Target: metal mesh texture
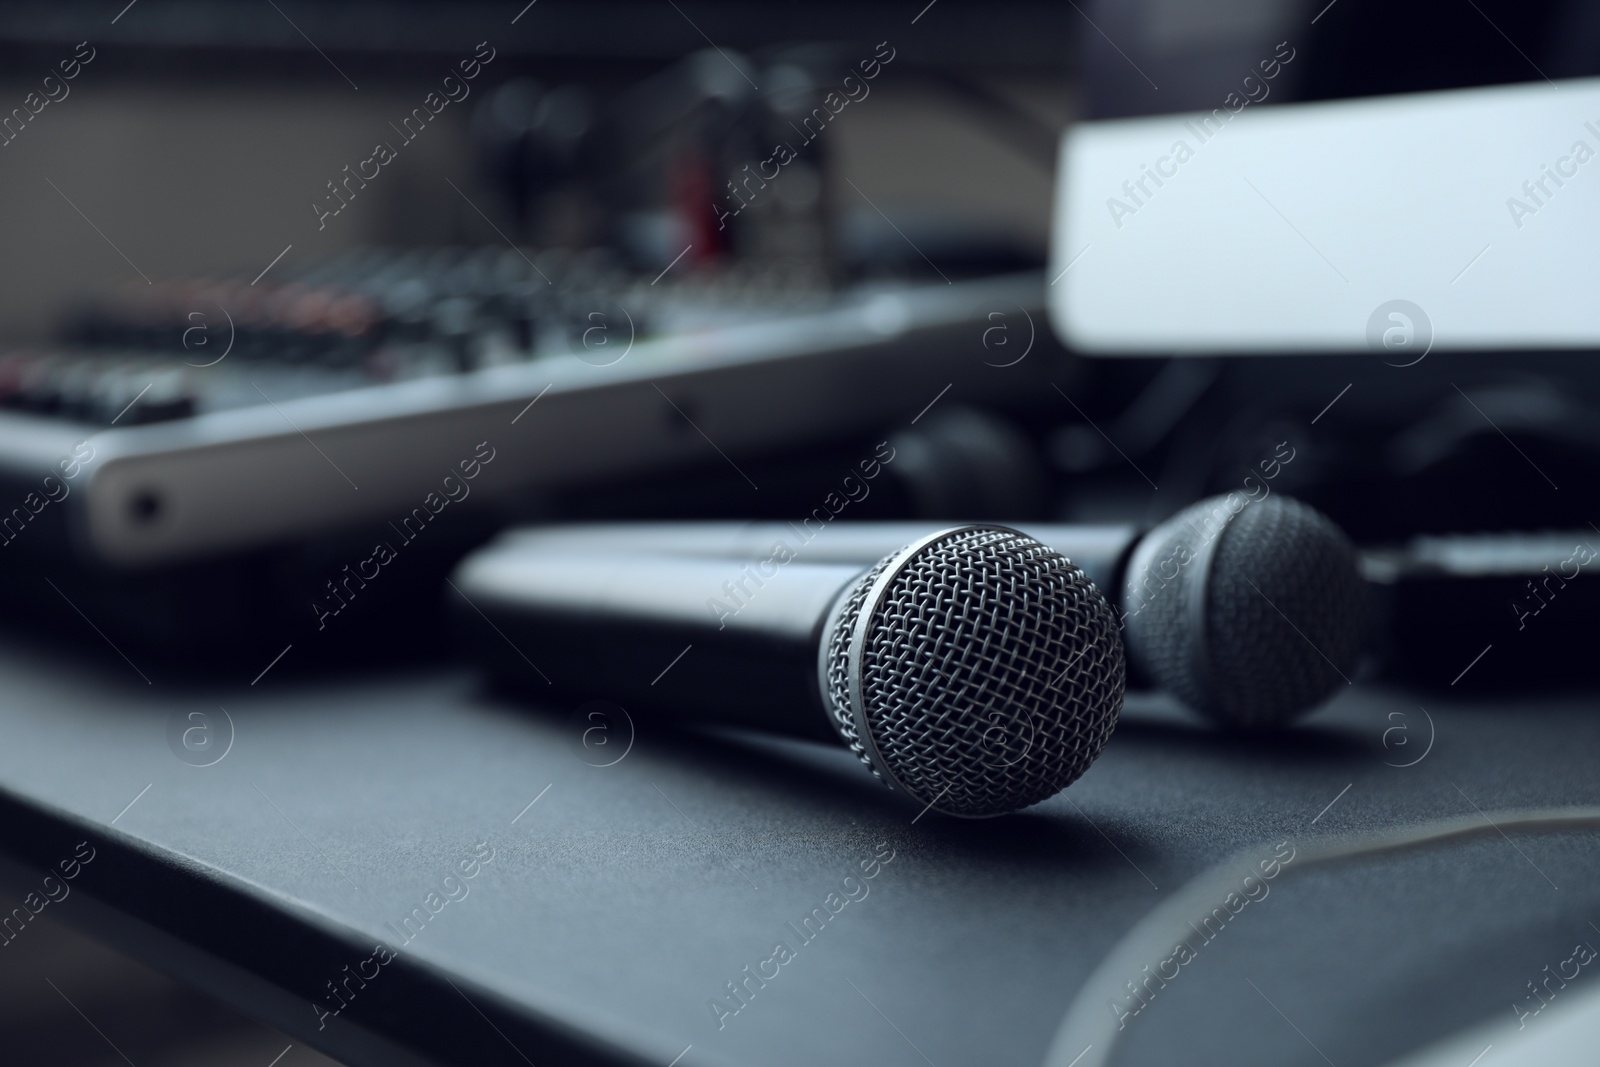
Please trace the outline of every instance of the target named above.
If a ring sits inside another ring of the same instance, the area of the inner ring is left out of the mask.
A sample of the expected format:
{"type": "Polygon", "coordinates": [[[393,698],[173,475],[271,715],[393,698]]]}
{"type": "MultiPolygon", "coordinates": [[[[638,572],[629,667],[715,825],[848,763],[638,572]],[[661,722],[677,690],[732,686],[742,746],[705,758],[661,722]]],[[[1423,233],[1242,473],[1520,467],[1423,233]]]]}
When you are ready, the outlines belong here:
{"type": "Polygon", "coordinates": [[[848,667],[850,645],[865,599],[881,574],[894,559],[893,554],[877,564],[856,581],[836,621],[826,651],[826,701],[836,729],[847,746],[867,767],[874,777],[883,782],[883,774],[862,743],[850,706],[848,667]]]}
{"type": "Polygon", "coordinates": [[[970,527],[930,544],[899,566],[879,602],[869,607],[864,601],[888,560],[863,577],[847,600],[826,651],[828,696],[841,736],[878,777],[884,769],[916,799],[951,814],[977,817],[1001,814],[1047,799],[1078,778],[1100,753],[1114,727],[1122,704],[1125,676],[1122,644],[1110,606],[1078,567],[1037,541],[1009,531],[970,527]],[[862,610],[872,610],[860,663],[864,716],[885,767],[876,767],[861,743],[849,705],[848,664],[857,620],[862,610]]]}
{"type": "Polygon", "coordinates": [[[1147,535],[1158,542],[1143,575],[1129,575],[1124,603],[1132,607],[1136,582],[1143,607],[1125,620],[1130,655],[1154,682],[1212,720],[1230,727],[1257,728],[1281,725],[1310,710],[1346,682],[1362,649],[1367,600],[1353,547],[1339,529],[1316,509],[1279,495],[1247,504],[1233,517],[1224,497],[1207,499],[1184,509],[1147,535]],[[1212,538],[1216,540],[1209,572],[1192,560],[1212,538]],[[1197,633],[1190,602],[1205,597],[1203,626],[1197,633]],[[1158,576],[1175,571],[1177,576],[1163,583],[1158,576]]]}

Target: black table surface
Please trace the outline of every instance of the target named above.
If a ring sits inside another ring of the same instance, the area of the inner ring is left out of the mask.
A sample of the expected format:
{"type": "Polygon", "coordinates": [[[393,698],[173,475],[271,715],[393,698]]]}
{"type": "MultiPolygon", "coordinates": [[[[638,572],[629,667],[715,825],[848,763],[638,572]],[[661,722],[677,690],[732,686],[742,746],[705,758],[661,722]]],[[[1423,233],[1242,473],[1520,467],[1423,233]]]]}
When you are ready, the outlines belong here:
{"type": "Polygon", "coordinates": [[[847,752],[805,742],[660,729],[634,708],[635,737],[614,736],[603,759],[570,708],[540,709],[490,691],[465,667],[426,664],[312,677],[281,664],[258,682],[174,680],[172,668],[127,662],[89,632],[77,649],[0,639],[0,860],[9,910],[86,843],[93,851],[51,913],[351,1064],[1039,1064],[1077,1038],[1057,1033],[1080,995],[1113,1026],[1082,1063],[1377,1064],[1484,1018],[1507,1018],[1580,941],[1600,942],[1596,833],[1582,825],[1518,829],[1517,810],[1600,805],[1600,714],[1586,695],[1472,695],[1469,682],[1430,695],[1358,683],[1288,734],[1253,740],[1219,735],[1157,701],[1135,698],[1103,757],[1068,791],[1022,814],[977,822],[919,813],[874,783],[847,752]],[[1152,910],[1227,861],[1246,873],[1259,860],[1439,819],[1482,820],[1484,833],[1328,865],[1289,862],[1270,885],[1168,983],[1147,984],[1148,1006],[1092,975],[1152,910]],[[210,767],[180,760],[172,740],[198,712],[232,743],[210,767]]]}

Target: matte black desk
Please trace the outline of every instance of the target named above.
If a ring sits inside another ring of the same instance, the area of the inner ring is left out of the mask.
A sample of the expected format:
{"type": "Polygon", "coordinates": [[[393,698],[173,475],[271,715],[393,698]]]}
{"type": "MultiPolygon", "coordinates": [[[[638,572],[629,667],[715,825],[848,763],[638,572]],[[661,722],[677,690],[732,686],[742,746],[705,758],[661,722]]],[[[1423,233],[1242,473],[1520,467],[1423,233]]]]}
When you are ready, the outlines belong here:
{"type": "MultiPolygon", "coordinates": [[[[1152,907],[1221,859],[1418,821],[1531,807],[1600,804],[1600,716],[1589,699],[1432,700],[1358,685],[1288,738],[1251,744],[1218,736],[1158,708],[1134,708],[1101,760],[1069,792],[1021,815],[981,823],[922,816],[885,793],[845,753],[811,745],[654,731],[641,713],[633,749],[612,767],[586,765],[568,712],[541,713],[485,692],[466,670],[431,668],[343,680],[297,676],[286,662],[256,684],[183,685],[150,664],[151,685],[91,635],[74,651],[0,643],[0,842],[7,884],[27,889],[87,841],[95,852],[52,913],[352,1064],[1018,1064],[1039,1065],[1090,972],[1152,907]],[[171,717],[225,708],[236,730],[231,749],[210,767],[186,765],[168,745],[171,717]]],[[[1500,834],[1486,833],[1389,857],[1283,875],[1120,1031],[1113,1063],[1374,1064],[1484,1017],[1505,1015],[1543,965],[1560,962],[1600,915],[1593,830],[1500,834]]]]}

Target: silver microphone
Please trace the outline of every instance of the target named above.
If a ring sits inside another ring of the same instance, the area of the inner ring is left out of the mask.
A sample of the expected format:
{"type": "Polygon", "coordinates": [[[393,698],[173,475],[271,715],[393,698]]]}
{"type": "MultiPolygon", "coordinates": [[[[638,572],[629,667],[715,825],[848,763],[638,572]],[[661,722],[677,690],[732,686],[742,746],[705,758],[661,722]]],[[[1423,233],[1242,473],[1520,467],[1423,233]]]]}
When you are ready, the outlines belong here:
{"type": "Polygon", "coordinates": [[[1061,554],[1016,530],[967,525],[926,534],[863,571],[859,565],[789,562],[758,578],[736,612],[709,611],[707,604],[739,570],[735,562],[612,549],[547,551],[512,533],[465,560],[455,576],[458,623],[481,629],[480,612],[500,633],[470,643],[498,675],[540,691],[612,699],[667,719],[721,722],[841,741],[885,785],[945,814],[967,817],[995,816],[1045,800],[1078,778],[1101,752],[1122,708],[1126,663],[1111,607],[1083,571],[1061,554]],[[650,676],[688,645],[692,649],[655,681],[650,676]]]}

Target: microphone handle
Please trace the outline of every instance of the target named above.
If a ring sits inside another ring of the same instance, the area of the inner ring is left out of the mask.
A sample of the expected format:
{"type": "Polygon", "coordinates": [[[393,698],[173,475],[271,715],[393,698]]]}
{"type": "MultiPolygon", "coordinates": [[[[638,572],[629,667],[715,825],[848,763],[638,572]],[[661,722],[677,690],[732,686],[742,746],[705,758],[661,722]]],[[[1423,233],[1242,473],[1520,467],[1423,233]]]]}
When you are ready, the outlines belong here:
{"type": "MultiPolygon", "coordinates": [[[[642,522],[569,525],[518,529],[503,535],[502,542],[519,544],[532,552],[617,554],[650,553],[664,556],[725,559],[758,565],[774,556],[776,545],[785,544],[797,560],[787,566],[852,564],[864,569],[918,538],[960,523],[925,521],[881,521],[841,522],[819,528],[813,519],[811,526],[777,521],[737,522],[642,522]]],[[[1123,579],[1128,561],[1144,530],[1134,525],[1021,523],[1011,525],[1057,551],[1081,568],[1115,609],[1121,609],[1123,579]]]]}
{"type": "Polygon", "coordinates": [[[876,561],[818,563],[794,561],[777,567],[751,567],[727,558],[627,551],[618,543],[578,551],[511,534],[467,558],[452,577],[457,595],[449,594],[458,634],[497,677],[534,693],[616,701],[633,713],[647,712],[665,719],[733,724],[837,742],[819,691],[818,661],[823,629],[843,591],[876,561]]]}

